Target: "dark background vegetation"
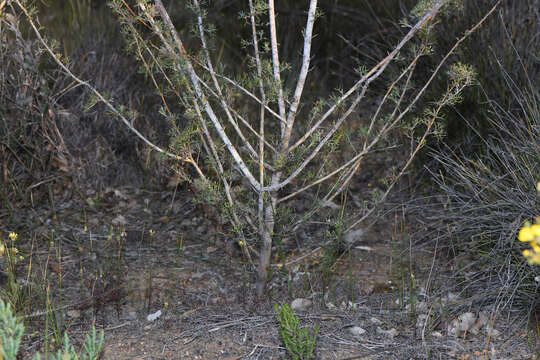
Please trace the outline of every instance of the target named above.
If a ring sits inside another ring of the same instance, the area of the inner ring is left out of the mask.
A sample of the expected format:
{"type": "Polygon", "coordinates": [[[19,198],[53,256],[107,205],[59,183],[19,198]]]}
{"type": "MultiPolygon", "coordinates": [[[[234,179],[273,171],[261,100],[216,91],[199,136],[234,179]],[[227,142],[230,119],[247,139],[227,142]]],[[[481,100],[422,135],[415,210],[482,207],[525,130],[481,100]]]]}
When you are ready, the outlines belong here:
{"type": "MultiPolygon", "coordinates": [[[[445,257],[467,259],[455,273],[465,294],[475,297],[480,303],[505,300],[504,304],[525,306],[530,316],[539,309],[538,285],[533,278],[540,273],[521,258],[516,235],[523,222],[539,215],[540,203],[535,189],[540,177],[540,123],[538,86],[540,78],[540,16],[537,0],[504,0],[494,15],[460,47],[451,60],[473,65],[478,75],[478,85],[467,90],[462,103],[446,111],[444,122],[446,134],[442,142],[432,138],[410,173],[406,209],[421,230],[414,233],[419,247],[437,245],[445,257]]],[[[52,192],[59,202],[101,191],[110,186],[132,186],[163,190],[173,175],[170,166],[150,151],[100,105],[87,109],[88,90],[74,85],[45,55],[36,52],[37,44],[21,18],[22,37],[3,29],[4,40],[0,54],[0,197],[0,230],[18,229],[20,217],[28,216],[29,209],[48,203],[52,192]]],[[[158,112],[160,102],[149,80],[138,71],[139,64],[123,50],[124,42],[114,15],[104,1],[49,1],[38,2],[45,33],[59,40],[74,73],[90,81],[99,89],[108,92],[114,101],[139,112],[135,126],[151,140],[164,147],[168,144],[169,124],[158,112]]],[[[307,100],[328,96],[337,88],[346,89],[356,80],[354,69],[363,64],[371,67],[387,54],[406,31],[398,23],[417,2],[410,0],[328,0],[319,2],[324,15],[316,25],[312,67],[305,96],[307,100]]],[[[226,68],[233,74],[240,74],[247,66],[240,40],[249,34],[237,15],[245,6],[243,1],[211,1],[208,18],[217,28],[214,46],[226,68]]],[[[438,27],[434,56],[421,61],[419,81],[437,64],[459,36],[477,22],[493,5],[494,1],[466,1],[462,11],[443,17],[438,27]]],[[[301,0],[276,1],[280,26],[279,41],[283,48],[282,59],[289,62],[293,70],[299,66],[301,16],[305,4],[301,0]]],[[[190,13],[179,1],[169,7],[180,32],[189,37],[192,24],[190,13]]],[[[442,77],[434,83],[418,111],[438,97],[445,90],[446,80],[442,77]]],[[[370,98],[376,99],[379,87],[371,89],[370,98]]],[[[294,81],[284,74],[285,84],[294,81]]],[[[391,68],[385,80],[392,80],[391,68]]]]}

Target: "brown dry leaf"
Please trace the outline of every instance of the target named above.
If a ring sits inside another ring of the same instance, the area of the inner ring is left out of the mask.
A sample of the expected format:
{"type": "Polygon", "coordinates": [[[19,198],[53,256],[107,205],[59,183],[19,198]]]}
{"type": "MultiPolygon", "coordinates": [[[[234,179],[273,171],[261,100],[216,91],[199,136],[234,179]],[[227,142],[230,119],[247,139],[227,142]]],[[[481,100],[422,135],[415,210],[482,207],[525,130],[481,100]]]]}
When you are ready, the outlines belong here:
{"type": "Polygon", "coordinates": [[[52,270],[58,273],[61,273],[62,269],[62,265],[54,261],[50,261],[49,265],[52,270]]]}
{"type": "Polygon", "coordinates": [[[173,188],[177,186],[181,183],[182,179],[180,175],[176,173],[170,177],[168,182],[167,186],[173,188]]]}
{"type": "Polygon", "coordinates": [[[161,217],[157,220],[165,224],[169,222],[170,220],[171,219],[167,216],[163,216],[161,217]]]}

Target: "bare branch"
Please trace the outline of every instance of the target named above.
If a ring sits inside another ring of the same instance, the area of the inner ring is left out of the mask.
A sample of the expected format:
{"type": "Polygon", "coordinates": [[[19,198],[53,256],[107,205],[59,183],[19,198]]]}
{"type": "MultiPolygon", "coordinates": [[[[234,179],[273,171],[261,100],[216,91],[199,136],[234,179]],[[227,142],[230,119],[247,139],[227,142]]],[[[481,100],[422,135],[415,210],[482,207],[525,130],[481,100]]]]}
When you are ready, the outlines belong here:
{"type": "Polygon", "coordinates": [[[392,51],[392,52],[374,67],[358,81],[325,112],[322,116],[295,144],[291,146],[289,150],[292,151],[306,141],[321,125],[346,99],[359,89],[362,84],[370,79],[372,81],[377,78],[397,55],[403,47],[417,32],[421,30],[424,25],[439,12],[442,7],[448,0],[439,0],[431,10],[427,13],[417,22],[392,51]]]}
{"type": "MultiPolygon", "coordinates": [[[[168,14],[163,5],[161,0],[155,0],[156,7],[164,21],[165,25],[175,40],[179,55],[181,56],[184,61],[186,73],[189,77],[198,99],[209,118],[212,122],[221,139],[232,156],[236,164],[254,189],[260,191],[260,185],[247,167],[244,161],[230,140],[203,92],[200,86],[198,78],[191,63],[191,61],[187,56],[182,42],[168,14]]],[[[152,16],[147,12],[148,17],[156,31],[160,31],[158,26],[152,16]]]]}
{"type": "Polygon", "coordinates": [[[277,32],[275,18],[275,11],[274,0],[268,0],[268,13],[269,17],[270,37],[272,58],[273,70],[275,84],[278,88],[278,105],[280,117],[283,121],[281,124],[281,135],[283,140],[283,138],[286,125],[286,111],[283,90],[280,73],[281,71],[280,67],[279,54],[277,39],[277,32]]]}
{"type": "Polygon", "coordinates": [[[313,36],[313,29],[316,15],[317,5],[317,0],[311,0],[309,9],[307,22],[304,33],[304,45],[302,62],[302,66],[298,78],[297,84],[287,118],[285,132],[282,142],[282,154],[288,152],[288,147],[298,107],[303,90],[309,68],[311,52],[311,44],[313,36]]]}

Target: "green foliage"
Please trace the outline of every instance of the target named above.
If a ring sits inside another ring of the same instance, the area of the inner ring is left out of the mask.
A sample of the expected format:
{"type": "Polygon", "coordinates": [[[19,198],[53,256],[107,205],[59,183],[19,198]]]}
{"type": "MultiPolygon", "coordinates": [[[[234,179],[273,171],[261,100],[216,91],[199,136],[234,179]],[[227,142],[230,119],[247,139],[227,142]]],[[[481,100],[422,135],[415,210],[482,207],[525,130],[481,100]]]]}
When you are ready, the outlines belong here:
{"type": "MultiPolygon", "coordinates": [[[[16,360],[24,330],[24,326],[15,316],[9,304],[6,304],[0,299],[0,357],[4,360],[16,360]]],[[[104,341],[104,335],[103,330],[98,334],[93,326],[91,333],[87,335],[86,341],[83,347],[84,351],[78,354],[70,343],[67,333],[64,334],[64,341],[62,349],[58,350],[56,355],[50,356],[47,359],[54,360],[97,360],[100,356],[104,341]]],[[[42,359],[39,353],[33,358],[38,360],[42,359]]]]}
{"type": "Polygon", "coordinates": [[[302,360],[313,359],[315,355],[316,341],[317,335],[319,328],[316,326],[311,336],[308,329],[301,329],[299,326],[299,320],[297,315],[295,315],[289,304],[285,303],[280,308],[276,303],[274,306],[280,325],[280,333],[288,353],[293,360],[302,360]]]}
{"type": "Polygon", "coordinates": [[[0,299],[0,354],[2,359],[9,360],[15,360],[16,358],[24,331],[24,327],[20,321],[15,317],[9,303],[5,303],[0,299]]]}

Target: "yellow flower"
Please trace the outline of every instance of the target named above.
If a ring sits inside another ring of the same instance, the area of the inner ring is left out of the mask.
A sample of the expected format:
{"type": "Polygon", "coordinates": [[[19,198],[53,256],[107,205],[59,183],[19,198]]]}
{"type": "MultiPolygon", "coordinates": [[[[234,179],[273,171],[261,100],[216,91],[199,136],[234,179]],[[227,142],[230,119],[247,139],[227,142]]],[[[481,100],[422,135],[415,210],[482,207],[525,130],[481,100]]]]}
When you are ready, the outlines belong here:
{"type": "Polygon", "coordinates": [[[13,241],[16,241],[18,237],[18,234],[14,232],[10,232],[9,234],[9,238],[13,241]]]}
{"type": "Polygon", "coordinates": [[[535,234],[530,226],[526,225],[519,231],[519,236],[518,234],[519,241],[524,242],[528,242],[534,239],[535,234]]]}
{"type": "Polygon", "coordinates": [[[522,251],[523,255],[523,256],[528,258],[531,254],[530,250],[526,249],[522,251]]]}
{"type": "Polygon", "coordinates": [[[244,247],[245,245],[245,243],[243,241],[239,241],[238,244],[240,247],[244,247]]]}
{"type": "Polygon", "coordinates": [[[530,227],[534,237],[540,237],[540,224],[535,224],[530,227]]]}

